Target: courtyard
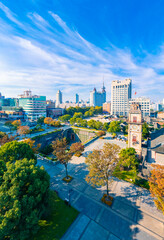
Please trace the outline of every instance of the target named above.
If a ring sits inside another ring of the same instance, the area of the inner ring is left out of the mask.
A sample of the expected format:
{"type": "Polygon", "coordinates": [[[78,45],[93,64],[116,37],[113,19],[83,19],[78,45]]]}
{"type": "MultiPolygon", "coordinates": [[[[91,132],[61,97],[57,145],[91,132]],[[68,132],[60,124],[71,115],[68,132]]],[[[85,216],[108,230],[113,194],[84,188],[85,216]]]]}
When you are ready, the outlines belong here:
{"type": "Polygon", "coordinates": [[[71,161],[68,165],[68,170],[73,179],[70,183],[63,182],[62,179],[65,175],[65,169],[63,165],[59,164],[55,165],[51,164],[47,161],[38,158],[38,165],[44,167],[51,177],[51,189],[57,191],[60,198],[65,199],[70,199],[70,204],[81,213],[62,238],[64,240],[81,240],[79,239],[86,240],[98,239],[107,240],[128,240],[132,239],[141,240],[153,240],[157,239],[162,240],[164,236],[164,230],[163,226],[164,220],[163,214],[156,209],[152,198],[148,190],[136,186],[116,178],[110,185],[110,195],[114,197],[114,201],[111,207],[105,205],[101,202],[101,198],[105,191],[105,187],[95,189],[85,182],[85,178],[88,172],[85,162],[85,157],[94,149],[101,148],[105,142],[117,143],[122,148],[126,147],[126,143],[118,140],[112,140],[109,134],[103,139],[98,139],[86,147],[82,156],[78,157],[73,156],[71,161]]]}

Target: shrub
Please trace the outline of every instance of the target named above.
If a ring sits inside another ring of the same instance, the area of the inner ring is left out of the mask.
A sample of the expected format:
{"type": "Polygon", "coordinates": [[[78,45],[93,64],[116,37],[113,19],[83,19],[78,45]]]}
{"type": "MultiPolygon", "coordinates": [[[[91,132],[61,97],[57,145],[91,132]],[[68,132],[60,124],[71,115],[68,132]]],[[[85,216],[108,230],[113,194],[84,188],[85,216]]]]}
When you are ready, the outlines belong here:
{"type": "Polygon", "coordinates": [[[105,135],[107,133],[104,131],[98,131],[97,134],[98,137],[105,135]]]}

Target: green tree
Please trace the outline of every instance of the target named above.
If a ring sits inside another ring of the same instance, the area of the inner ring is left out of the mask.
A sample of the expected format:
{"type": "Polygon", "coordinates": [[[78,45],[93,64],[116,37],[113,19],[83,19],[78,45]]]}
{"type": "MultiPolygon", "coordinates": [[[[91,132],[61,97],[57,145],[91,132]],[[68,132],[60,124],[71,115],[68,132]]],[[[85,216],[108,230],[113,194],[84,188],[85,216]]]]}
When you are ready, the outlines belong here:
{"type": "Polygon", "coordinates": [[[71,116],[72,115],[66,114],[62,116],[59,118],[62,122],[68,122],[70,120],[71,116]]]}
{"type": "Polygon", "coordinates": [[[97,130],[102,129],[103,125],[103,123],[99,121],[96,121],[95,124],[95,129],[97,130]]]}
{"type": "Polygon", "coordinates": [[[37,123],[37,124],[42,125],[44,124],[44,120],[45,118],[46,117],[42,116],[38,118],[37,123]]]}
{"type": "Polygon", "coordinates": [[[13,125],[11,121],[6,121],[4,125],[8,127],[9,127],[11,133],[12,128],[13,130],[13,125]]]}
{"type": "Polygon", "coordinates": [[[50,178],[46,171],[41,167],[35,166],[35,161],[33,160],[24,159],[14,162],[16,163],[7,163],[6,166],[7,169],[4,173],[3,177],[3,181],[0,187],[0,239],[21,240],[26,239],[30,239],[31,235],[37,232],[38,228],[38,222],[46,211],[48,204],[49,194],[50,178]]]}
{"type": "Polygon", "coordinates": [[[144,139],[148,137],[149,137],[149,127],[147,123],[145,121],[142,126],[142,138],[144,139]]]}
{"type": "Polygon", "coordinates": [[[120,122],[118,121],[112,121],[109,126],[108,131],[109,132],[113,133],[120,132],[121,131],[120,122]]]}
{"type": "Polygon", "coordinates": [[[86,120],[82,120],[81,123],[82,128],[83,127],[87,127],[87,121],[86,120]]]}
{"type": "Polygon", "coordinates": [[[36,157],[33,151],[27,143],[23,142],[12,141],[12,142],[7,143],[0,147],[0,159],[3,160],[5,161],[3,162],[15,162],[16,160],[20,160],[26,158],[29,160],[31,159],[35,159],[36,162],[36,157]]]}
{"type": "Polygon", "coordinates": [[[91,128],[95,128],[96,121],[92,119],[88,121],[88,126],[91,128]]]}
{"type": "Polygon", "coordinates": [[[74,117],[70,119],[70,124],[73,125],[74,125],[76,121],[76,117],[75,119],[74,117]]]}
{"type": "Polygon", "coordinates": [[[102,107],[96,106],[95,109],[95,113],[99,114],[102,113],[102,107]]]}
{"type": "Polygon", "coordinates": [[[4,173],[6,170],[6,165],[4,161],[2,160],[0,160],[0,186],[2,183],[4,173]]]}
{"type": "Polygon", "coordinates": [[[102,150],[93,150],[93,152],[89,154],[85,161],[88,166],[89,173],[86,178],[86,181],[92,185],[95,186],[105,186],[106,184],[107,196],[109,196],[109,180],[112,175],[116,165],[117,164],[119,160],[118,158],[118,154],[120,150],[120,148],[119,146],[115,144],[105,143],[102,150]]]}
{"type": "Polygon", "coordinates": [[[127,168],[129,169],[127,170],[133,169],[135,170],[138,163],[138,160],[136,154],[137,154],[134,148],[125,148],[127,149],[122,149],[119,154],[119,165],[124,167],[127,168]]]}
{"type": "Polygon", "coordinates": [[[103,129],[105,130],[108,130],[109,126],[109,124],[105,122],[103,125],[103,129]]]}
{"type": "Polygon", "coordinates": [[[57,158],[60,162],[62,164],[65,166],[66,173],[66,177],[67,179],[69,178],[68,173],[68,164],[71,159],[72,155],[72,152],[70,151],[68,151],[67,146],[67,142],[66,138],[64,138],[60,140],[58,138],[57,140],[52,142],[53,153],[57,158]]]}
{"type": "Polygon", "coordinates": [[[82,118],[83,116],[84,115],[80,112],[75,112],[73,116],[73,118],[82,118]]]}

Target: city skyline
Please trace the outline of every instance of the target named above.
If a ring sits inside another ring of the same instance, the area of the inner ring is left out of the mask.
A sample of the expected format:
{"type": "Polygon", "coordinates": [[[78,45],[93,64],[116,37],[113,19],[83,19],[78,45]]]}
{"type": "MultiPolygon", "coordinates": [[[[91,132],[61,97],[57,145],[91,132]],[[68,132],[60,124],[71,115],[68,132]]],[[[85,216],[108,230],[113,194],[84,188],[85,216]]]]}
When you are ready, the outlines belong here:
{"type": "Polygon", "coordinates": [[[40,95],[46,95],[48,99],[54,99],[59,88],[63,93],[64,101],[68,99],[72,101],[74,97],[72,92],[80,94],[82,99],[88,100],[90,91],[95,87],[100,89],[104,78],[107,94],[107,101],[110,100],[110,88],[112,80],[122,80],[126,78],[131,78],[133,82],[132,89],[133,87],[132,98],[135,90],[137,93],[137,97],[143,96],[152,98],[150,100],[162,100],[164,94],[163,85],[164,80],[163,73],[163,67],[164,52],[163,47],[164,37],[161,31],[164,23],[163,8],[161,7],[162,1],[155,2],[149,0],[149,10],[147,6],[148,1],[143,2],[139,1],[131,2],[127,1],[116,3],[112,1],[103,1],[100,3],[93,1],[78,1],[78,3],[72,2],[69,6],[67,1],[50,1],[29,0],[24,3],[18,0],[16,5],[11,1],[1,0],[0,5],[0,84],[2,95],[9,97],[16,97],[25,90],[29,89],[40,95]]]}

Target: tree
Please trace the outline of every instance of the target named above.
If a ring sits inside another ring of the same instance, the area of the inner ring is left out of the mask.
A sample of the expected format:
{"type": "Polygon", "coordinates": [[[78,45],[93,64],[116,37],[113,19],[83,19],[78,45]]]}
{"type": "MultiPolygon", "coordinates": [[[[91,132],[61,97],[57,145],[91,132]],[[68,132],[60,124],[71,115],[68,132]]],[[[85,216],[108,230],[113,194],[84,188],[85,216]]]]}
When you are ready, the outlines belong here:
{"type": "Polygon", "coordinates": [[[37,124],[42,125],[44,124],[44,120],[45,118],[46,117],[42,116],[38,118],[37,123],[37,124]]]}
{"type": "Polygon", "coordinates": [[[24,135],[25,137],[27,136],[25,135],[30,133],[30,129],[29,126],[19,126],[18,129],[18,131],[20,135],[24,135]]]}
{"type": "Polygon", "coordinates": [[[56,127],[60,127],[61,125],[60,121],[56,121],[54,120],[49,124],[52,126],[56,127]]]}
{"type": "Polygon", "coordinates": [[[100,113],[99,114],[102,113],[102,107],[100,106],[101,107],[97,106],[95,108],[95,113],[98,113],[96,114],[100,113]]]}
{"type": "Polygon", "coordinates": [[[164,215],[164,166],[155,164],[152,164],[153,170],[151,172],[151,178],[150,176],[149,181],[150,191],[151,193],[154,198],[154,201],[158,209],[162,211],[164,215]]]}
{"type": "Polygon", "coordinates": [[[138,163],[138,160],[136,154],[137,154],[134,148],[125,148],[127,149],[122,149],[119,154],[119,165],[124,166],[122,167],[128,168],[128,170],[132,169],[136,170],[136,167],[138,163]]]}
{"type": "Polygon", "coordinates": [[[108,130],[109,126],[109,125],[106,121],[103,125],[103,129],[106,130],[108,130]]]}
{"type": "Polygon", "coordinates": [[[57,140],[52,142],[53,153],[57,158],[60,162],[60,163],[64,165],[66,170],[66,176],[67,180],[69,178],[68,173],[68,168],[67,170],[68,164],[68,163],[71,159],[72,156],[72,152],[67,150],[67,142],[66,138],[64,138],[60,140],[58,138],[57,140]]]}
{"type": "Polygon", "coordinates": [[[92,119],[88,121],[88,126],[91,128],[95,128],[96,121],[92,119]]]}
{"type": "Polygon", "coordinates": [[[104,131],[98,131],[97,134],[98,137],[100,137],[106,134],[106,132],[104,131]]]}
{"type": "Polygon", "coordinates": [[[8,142],[9,142],[13,141],[15,137],[14,136],[10,136],[7,134],[3,132],[0,132],[0,144],[1,146],[8,142]]]}
{"type": "Polygon", "coordinates": [[[12,123],[12,124],[15,128],[16,130],[20,125],[21,127],[21,120],[14,120],[12,123]]]}
{"type": "Polygon", "coordinates": [[[6,171],[6,165],[4,161],[2,160],[0,160],[0,186],[2,184],[4,172],[6,171]]]}
{"type": "Polygon", "coordinates": [[[54,120],[50,117],[46,117],[44,120],[44,124],[51,125],[51,124],[53,121],[54,120]]]}
{"type": "Polygon", "coordinates": [[[75,112],[73,116],[73,118],[82,118],[83,116],[84,115],[80,112],[75,112]]]}
{"type": "Polygon", "coordinates": [[[107,197],[109,197],[109,178],[112,177],[113,172],[115,168],[115,167],[119,160],[118,158],[118,154],[120,150],[120,148],[119,146],[115,144],[105,143],[102,150],[93,150],[93,152],[89,154],[87,158],[86,159],[86,163],[88,166],[89,173],[86,178],[86,181],[89,183],[94,186],[102,186],[106,185],[107,189],[107,197]]]}
{"type": "Polygon", "coordinates": [[[74,117],[70,119],[70,124],[73,125],[74,125],[76,121],[76,117],[75,119],[74,117]]]}
{"type": "Polygon", "coordinates": [[[12,141],[12,142],[7,143],[0,147],[0,159],[3,160],[5,161],[3,162],[15,162],[16,160],[20,160],[24,158],[27,158],[28,160],[33,159],[36,161],[36,156],[35,156],[33,151],[27,143],[23,142],[12,141]]]}
{"type": "Polygon", "coordinates": [[[81,123],[82,128],[83,127],[87,127],[87,120],[82,120],[81,123]]]}
{"type": "Polygon", "coordinates": [[[4,125],[8,127],[9,127],[11,133],[11,129],[13,128],[13,125],[11,121],[6,121],[4,125]]]}
{"type": "Polygon", "coordinates": [[[29,138],[23,141],[23,142],[29,145],[31,149],[32,149],[34,153],[38,153],[38,150],[41,146],[41,144],[37,144],[36,146],[35,142],[36,141],[29,138]]]}
{"type": "Polygon", "coordinates": [[[109,132],[113,133],[120,132],[121,131],[120,122],[118,121],[112,121],[109,126],[108,131],[109,132]]]}
{"type": "Polygon", "coordinates": [[[76,155],[74,156],[81,156],[82,152],[84,151],[84,147],[81,142],[75,142],[77,143],[73,143],[70,147],[70,151],[76,155]]]}
{"type": "Polygon", "coordinates": [[[103,123],[99,121],[96,121],[95,124],[95,129],[100,130],[98,129],[102,129],[103,125],[103,123]]]}
{"type": "Polygon", "coordinates": [[[122,127],[123,132],[124,134],[128,134],[128,125],[126,125],[122,127]]]}
{"type": "Polygon", "coordinates": [[[25,159],[14,162],[16,163],[7,163],[6,165],[7,169],[4,173],[2,183],[0,187],[0,239],[7,239],[14,240],[16,239],[21,240],[26,239],[30,239],[31,235],[37,232],[38,228],[38,222],[46,211],[48,204],[49,194],[50,178],[46,171],[41,167],[35,166],[35,160],[30,160],[25,159]]]}
{"type": "Polygon", "coordinates": [[[70,120],[71,116],[72,115],[67,114],[62,116],[59,118],[62,122],[68,122],[70,120]]]}
{"type": "Polygon", "coordinates": [[[147,123],[145,121],[142,126],[142,138],[144,139],[148,137],[149,137],[149,127],[147,123]]]}

